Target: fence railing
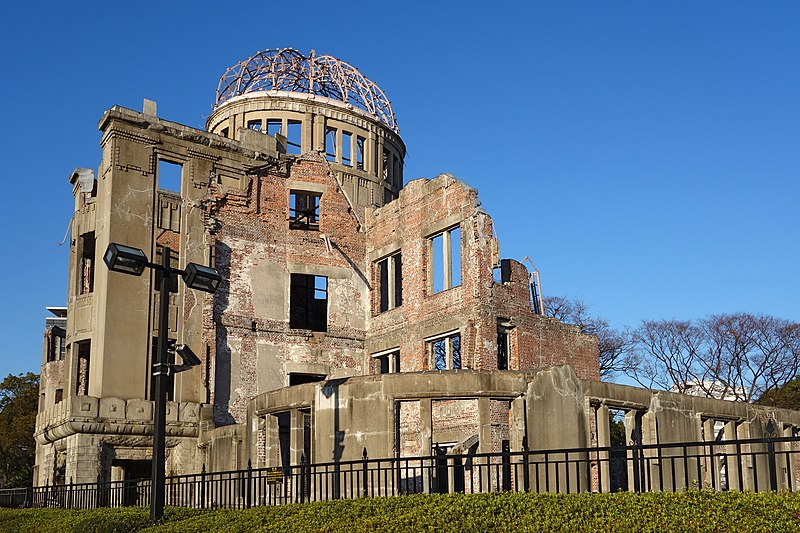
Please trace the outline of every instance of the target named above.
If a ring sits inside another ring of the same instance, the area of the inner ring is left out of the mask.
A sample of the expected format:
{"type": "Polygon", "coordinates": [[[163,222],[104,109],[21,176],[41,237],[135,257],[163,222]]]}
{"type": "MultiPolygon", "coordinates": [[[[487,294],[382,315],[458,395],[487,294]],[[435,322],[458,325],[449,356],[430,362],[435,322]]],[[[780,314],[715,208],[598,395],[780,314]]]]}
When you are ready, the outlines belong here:
{"type": "MultiPolygon", "coordinates": [[[[541,450],[524,450],[513,452],[448,454],[438,448],[433,456],[369,459],[366,448],[361,460],[292,465],[206,473],[166,477],[166,505],[201,508],[237,508],[349,498],[393,496],[416,493],[479,493],[503,491],[521,491],[565,493],[629,491],[679,491],[701,487],[742,491],[795,490],[800,480],[800,436],[744,440],[541,450]]],[[[100,507],[145,506],[150,504],[150,479],[88,483],[71,483],[29,488],[0,490],[0,507],[50,507],[80,509],[100,507]]]]}

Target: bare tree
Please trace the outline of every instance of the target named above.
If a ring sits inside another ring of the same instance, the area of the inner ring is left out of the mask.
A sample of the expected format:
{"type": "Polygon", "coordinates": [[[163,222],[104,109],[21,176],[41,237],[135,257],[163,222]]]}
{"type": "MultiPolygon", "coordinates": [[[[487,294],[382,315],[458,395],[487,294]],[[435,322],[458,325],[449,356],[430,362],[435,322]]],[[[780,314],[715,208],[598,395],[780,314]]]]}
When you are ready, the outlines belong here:
{"type": "Polygon", "coordinates": [[[566,323],[577,325],[584,334],[597,336],[598,341],[600,372],[601,378],[610,378],[619,373],[631,371],[635,364],[632,351],[633,341],[631,332],[626,329],[621,331],[611,328],[608,321],[604,318],[589,316],[589,306],[582,301],[559,296],[543,298],[544,314],[566,323]]]}
{"type": "Polygon", "coordinates": [[[770,316],[743,313],[713,315],[694,321],[664,320],[643,322],[633,335],[636,365],[630,375],[643,386],[743,401],[752,401],[764,395],[767,391],[784,385],[795,378],[800,370],[800,324],[770,316]]]}

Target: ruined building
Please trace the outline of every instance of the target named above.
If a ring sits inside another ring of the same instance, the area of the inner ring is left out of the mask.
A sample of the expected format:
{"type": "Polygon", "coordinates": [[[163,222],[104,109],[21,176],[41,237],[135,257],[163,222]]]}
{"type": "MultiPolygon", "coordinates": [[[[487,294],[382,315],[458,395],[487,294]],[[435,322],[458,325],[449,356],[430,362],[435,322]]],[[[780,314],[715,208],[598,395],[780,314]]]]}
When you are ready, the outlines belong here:
{"type": "MultiPolygon", "coordinates": [[[[700,439],[703,426],[721,421],[730,426],[727,436],[759,435],[764,414],[752,406],[600,383],[596,338],[532,311],[528,271],[519,261],[501,259],[490,216],[481,207],[476,190],[449,175],[404,181],[403,164],[406,149],[388,100],[378,86],[342,60],[287,49],[264,51],[229,69],[221,79],[205,131],[158,118],[154,102],[145,101],[143,112],[113,106],[100,120],[102,159],[96,171],[79,167],[70,178],[76,200],[71,232],[66,323],[48,328],[37,426],[36,485],[149,477],[152,439],[151,358],[156,345],[157,275],[146,273],[139,278],[110,272],[100,259],[111,241],[141,249],[155,262],[167,246],[181,269],[189,262],[214,266],[225,278],[213,296],[176,284],[170,292],[169,338],[191,346],[203,364],[176,376],[169,394],[167,421],[167,474],[217,470],[297,463],[301,455],[313,462],[359,458],[366,447],[371,457],[428,455],[433,452],[519,450],[526,435],[532,449],[609,444],[609,409],[623,412],[629,432],[648,443],[700,439]]],[[[795,412],[772,411],[790,433],[800,422],[795,412]]]]}

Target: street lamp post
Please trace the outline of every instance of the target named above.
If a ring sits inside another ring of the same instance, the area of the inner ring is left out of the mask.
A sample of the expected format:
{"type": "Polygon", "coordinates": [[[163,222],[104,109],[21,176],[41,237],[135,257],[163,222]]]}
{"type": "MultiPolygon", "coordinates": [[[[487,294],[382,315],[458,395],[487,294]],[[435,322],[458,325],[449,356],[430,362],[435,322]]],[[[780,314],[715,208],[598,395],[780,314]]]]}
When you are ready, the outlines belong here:
{"type": "Polygon", "coordinates": [[[189,262],[185,270],[175,269],[170,266],[170,248],[163,247],[161,264],[150,263],[142,250],[111,242],[104,256],[104,261],[110,270],[140,277],[145,268],[161,272],[158,323],[158,338],[157,351],[153,367],[154,404],[153,449],[151,484],[151,521],[156,523],[163,515],[165,496],[165,449],[167,388],[175,373],[187,370],[201,362],[186,345],[176,346],[175,352],[183,361],[182,365],[174,365],[168,361],[169,342],[168,337],[168,323],[169,289],[173,276],[180,274],[187,287],[211,293],[216,291],[221,280],[219,273],[212,268],[189,262]]]}

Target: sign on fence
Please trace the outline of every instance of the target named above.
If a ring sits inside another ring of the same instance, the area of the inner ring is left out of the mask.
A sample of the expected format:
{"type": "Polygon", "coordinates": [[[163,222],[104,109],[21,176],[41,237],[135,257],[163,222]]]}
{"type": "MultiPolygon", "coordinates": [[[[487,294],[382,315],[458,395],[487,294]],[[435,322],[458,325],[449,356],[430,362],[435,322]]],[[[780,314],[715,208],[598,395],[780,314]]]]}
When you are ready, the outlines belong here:
{"type": "Polygon", "coordinates": [[[271,467],[267,469],[266,476],[267,484],[273,485],[274,484],[283,484],[283,472],[281,467],[271,467]]]}

